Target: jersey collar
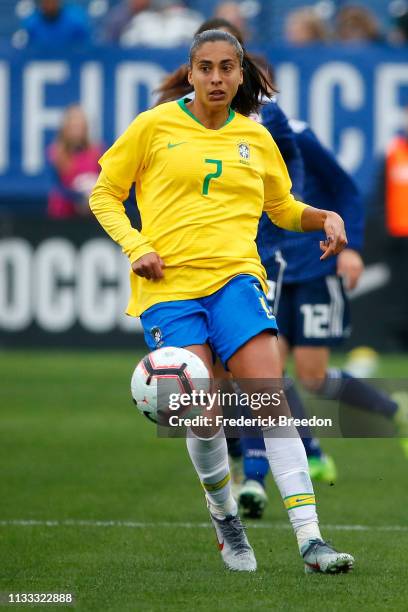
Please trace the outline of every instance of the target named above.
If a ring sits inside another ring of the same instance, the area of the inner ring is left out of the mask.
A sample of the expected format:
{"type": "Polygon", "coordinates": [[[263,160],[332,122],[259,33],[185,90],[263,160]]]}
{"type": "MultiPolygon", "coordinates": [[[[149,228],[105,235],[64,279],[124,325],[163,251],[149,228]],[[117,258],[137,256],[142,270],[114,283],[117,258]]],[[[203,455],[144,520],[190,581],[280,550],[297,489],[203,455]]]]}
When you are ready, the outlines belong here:
{"type": "MultiPolygon", "coordinates": [[[[181,109],[195,121],[200,124],[200,125],[206,129],[207,129],[188,108],[187,109],[186,103],[190,101],[192,101],[187,97],[177,101],[177,103],[181,109]]],[[[229,111],[229,115],[225,123],[219,129],[223,128],[224,127],[229,123],[230,123],[235,116],[235,112],[230,106],[229,111]]]]}

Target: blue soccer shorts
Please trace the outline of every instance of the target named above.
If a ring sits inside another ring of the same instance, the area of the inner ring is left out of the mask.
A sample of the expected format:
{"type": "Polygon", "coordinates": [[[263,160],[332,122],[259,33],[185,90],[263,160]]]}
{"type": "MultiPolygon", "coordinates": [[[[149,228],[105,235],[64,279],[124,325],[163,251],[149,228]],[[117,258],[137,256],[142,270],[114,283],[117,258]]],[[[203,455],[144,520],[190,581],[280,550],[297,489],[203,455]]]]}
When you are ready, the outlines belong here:
{"type": "Polygon", "coordinates": [[[275,282],[269,282],[270,290],[268,294],[268,301],[277,318],[280,334],[286,338],[292,347],[301,346],[337,346],[346,337],[350,334],[350,311],[348,299],[345,293],[341,277],[334,275],[331,275],[297,283],[284,283],[279,288],[275,282]]]}
{"type": "Polygon", "coordinates": [[[258,280],[250,275],[240,275],[235,277],[220,289],[211,295],[197,299],[162,302],[147,309],[141,316],[141,321],[144,331],[145,340],[149,348],[153,350],[162,346],[174,346],[183,347],[191,345],[208,343],[213,351],[226,367],[229,358],[250,339],[265,330],[277,333],[277,323],[258,280]]]}

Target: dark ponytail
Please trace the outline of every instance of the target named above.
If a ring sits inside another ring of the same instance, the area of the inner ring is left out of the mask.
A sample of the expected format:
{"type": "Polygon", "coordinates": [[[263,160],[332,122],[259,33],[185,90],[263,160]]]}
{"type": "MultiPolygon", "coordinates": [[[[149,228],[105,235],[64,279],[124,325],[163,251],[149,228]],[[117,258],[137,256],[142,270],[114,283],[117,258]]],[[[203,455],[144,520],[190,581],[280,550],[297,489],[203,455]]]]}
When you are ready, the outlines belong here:
{"type": "Polygon", "coordinates": [[[182,98],[193,91],[193,88],[188,81],[188,71],[189,69],[187,64],[184,64],[163,80],[162,84],[154,91],[159,94],[156,105],[163,104],[161,103],[177,100],[182,98]]]}
{"type": "Polygon", "coordinates": [[[258,112],[265,99],[270,99],[271,95],[276,91],[272,83],[269,74],[258,67],[255,59],[244,51],[244,55],[242,64],[243,76],[243,83],[239,87],[236,95],[231,103],[231,108],[245,116],[258,112]]]}

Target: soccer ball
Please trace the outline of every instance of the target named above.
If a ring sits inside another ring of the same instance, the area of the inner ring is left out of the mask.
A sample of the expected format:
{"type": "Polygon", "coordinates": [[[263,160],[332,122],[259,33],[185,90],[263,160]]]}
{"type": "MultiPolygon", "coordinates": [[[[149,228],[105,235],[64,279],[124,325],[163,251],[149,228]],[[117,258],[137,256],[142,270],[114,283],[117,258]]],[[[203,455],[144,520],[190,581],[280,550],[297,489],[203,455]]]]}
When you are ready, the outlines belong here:
{"type": "Polygon", "coordinates": [[[203,361],[193,353],[184,348],[172,347],[163,347],[148,354],[139,362],[134,371],[131,381],[131,392],[133,400],[140,412],[150,420],[156,423],[164,421],[169,412],[169,399],[171,394],[190,394],[194,391],[199,391],[209,392],[211,385],[210,375],[203,361]]]}

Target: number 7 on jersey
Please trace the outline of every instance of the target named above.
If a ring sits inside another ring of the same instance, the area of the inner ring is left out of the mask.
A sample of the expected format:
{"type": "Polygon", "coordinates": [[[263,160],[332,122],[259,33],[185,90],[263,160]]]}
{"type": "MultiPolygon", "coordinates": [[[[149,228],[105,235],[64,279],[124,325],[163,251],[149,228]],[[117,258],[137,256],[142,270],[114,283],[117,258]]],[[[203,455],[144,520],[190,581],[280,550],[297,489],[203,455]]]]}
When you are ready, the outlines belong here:
{"type": "Polygon", "coordinates": [[[213,159],[205,159],[205,164],[211,164],[216,166],[216,171],[210,173],[205,176],[203,183],[202,195],[208,195],[209,190],[209,186],[211,179],[214,179],[220,177],[222,173],[222,161],[213,159]]]}

